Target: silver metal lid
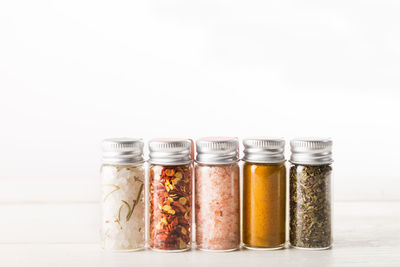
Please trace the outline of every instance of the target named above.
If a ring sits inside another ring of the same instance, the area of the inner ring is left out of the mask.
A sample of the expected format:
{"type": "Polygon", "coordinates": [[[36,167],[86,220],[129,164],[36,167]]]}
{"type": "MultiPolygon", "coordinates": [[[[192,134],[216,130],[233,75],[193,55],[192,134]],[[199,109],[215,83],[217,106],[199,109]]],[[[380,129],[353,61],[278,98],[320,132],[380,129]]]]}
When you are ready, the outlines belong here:
{"type": "Polygon", "coordinates": [[[186,164],[190,163],[192,160],[190,156],[191,150],[191,142],[187,139],[163,139],[152,139],[149,143],[149,162],[153,164],[173,165],[177,165],[186,164]]]}
{"type": "Polygon", "coordinates": [[[244,155],[243,160],[246,161],[258,163],[272,163],[281,162],[285,161],[284,151],[285,147],[285,141],[280,138],[247,138],[243,140],[244,150],[244,155]]]}
{"type": "Polygon", "coordinates": [[[199,163],[204,163],[223,164],[230,163],[238,161],[238,155],[239,143],[237,138],[227,137],[207,137],[196,140],[197,155],[196,160],[199,163]]]}
{"type": "Polygon", "coordinates": [[[329,164],[333,162],[332,155],[332,140],[329,138],[320,138],[308,137],[306,138],[297,138],[292,140],[290,144],[291,146],[291,152],[292,152],[290,161],[295,164],[299,164],[320,165],[329,164]]]}
{"type": "Polygon", "coordinates": [[[110,138],[102,141],[102,159],[103,163],[120,165],[129,164],[139,163],[144,161],[143,156],[143,143],[142,139],[124,138],[110,138]]]}

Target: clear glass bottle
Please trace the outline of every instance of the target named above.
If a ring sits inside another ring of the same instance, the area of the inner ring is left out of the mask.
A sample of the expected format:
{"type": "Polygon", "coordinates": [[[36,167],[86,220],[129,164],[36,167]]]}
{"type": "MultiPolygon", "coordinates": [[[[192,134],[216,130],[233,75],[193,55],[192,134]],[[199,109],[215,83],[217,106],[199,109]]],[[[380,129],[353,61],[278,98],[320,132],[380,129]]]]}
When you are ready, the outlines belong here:
{"type": "Polygon", "coordinates": [[[243,182],[243,223],[242,227],[243,243],[245,247],[251,249],[270,250],[283,248],[285,246],[286,234],[286,172],[284,152],[285,141],[283,139],[259,138],[249,138],[243,140],[244,149],[243,182]]]}
{"type": "Polygon", "coordinates": [[[300,249],[309,249],[316,250],[327,249],[332,246],[332,205],[331,201],[332,151],[332,140],[324,138],[299,138],[291,141],[291,153],[290,183],[289,188],[290,200],[289,204],[290,208],[289,237],[291,246],[300,249]]]}
{"type": "Polygon", "coordinates": [[[119,138],[113,139],[105,139],[102,144],[103,154],[103,164],[101,168],[101,180],[102,190],[101,209],[102,213],[101,226],[101,239],[102,247],[107,250],[118,251],[133,251],[145,248],[145,213],[144,192],[145,170],[143,164],[143,143],[141,139],[119,138]]]}
{"type": "Polygon", "coordinates": [[[152,139],[149,144],[150,157],[149,176],[149,195],[150,201],[149,205],[150,211],[149,226],[149,245],[152,250],[167,252],[177,252],[187,250],[191,248],[192,199],[193,162],[191,156],[191,142],[186,139],[152,139]]]}
{"type": "Polygon", "coordinates": [[[223,137],[212,137],[196,140],[197,153],[195,171],[195,206],[196,238],[197,248],[201,250],[214,251],[229,251],[238,249],[240,246],[240,174],[238,162],[238,140],[235,138],[223,137]]]}

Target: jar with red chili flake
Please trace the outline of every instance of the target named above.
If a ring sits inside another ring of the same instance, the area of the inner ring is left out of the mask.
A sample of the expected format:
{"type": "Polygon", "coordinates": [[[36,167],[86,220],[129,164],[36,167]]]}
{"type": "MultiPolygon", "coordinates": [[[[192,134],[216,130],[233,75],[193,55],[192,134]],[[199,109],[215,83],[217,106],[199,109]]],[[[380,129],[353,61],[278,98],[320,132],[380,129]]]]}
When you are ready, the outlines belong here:
{"type": "Polygon", "coordinates": [[[191,155],[191,142],[186,139],[154,139],[149,142],[150,159],[149,160],[149,195],[150,201],[149,205],[150,211],[149,226],[149,245],[151,249],[158,251],[177,252],[187,250],[191,248],[192,188],[192,181],[193,171],[191,155]]]}

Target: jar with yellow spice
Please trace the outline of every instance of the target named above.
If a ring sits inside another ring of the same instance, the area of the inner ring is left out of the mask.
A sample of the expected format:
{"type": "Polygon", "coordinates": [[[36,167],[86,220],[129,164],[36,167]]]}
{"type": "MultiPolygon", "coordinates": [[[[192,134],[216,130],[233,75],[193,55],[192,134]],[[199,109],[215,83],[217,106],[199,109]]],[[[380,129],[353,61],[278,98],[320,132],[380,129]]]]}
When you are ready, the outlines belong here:
{"type": "Polygon", "coordinates": [[[283,139],[275,138],[248,138],[243,140],[244,149],[243,182],[243,222],[242,226],[243,240],[243,244],[246,248],[251,249],[269,250],[285,248],[286,226],[286,172],[284,152],[285,142],[283,139]]]}

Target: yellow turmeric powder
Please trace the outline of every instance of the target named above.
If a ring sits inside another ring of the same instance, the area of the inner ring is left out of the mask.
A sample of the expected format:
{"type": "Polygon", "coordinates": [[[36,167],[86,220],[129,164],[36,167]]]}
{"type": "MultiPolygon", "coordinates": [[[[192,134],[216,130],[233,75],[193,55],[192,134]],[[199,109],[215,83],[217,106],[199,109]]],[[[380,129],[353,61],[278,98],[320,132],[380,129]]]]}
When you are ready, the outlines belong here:
{"type": "Polygon", "coordinates": [[[246,247],[260,249],[275,249],[285,247],[286,226],[285,224],[286,206],[286,169],[284,163],[257,163],[245,162],[243,168],[243,242],[246,247]]]}

